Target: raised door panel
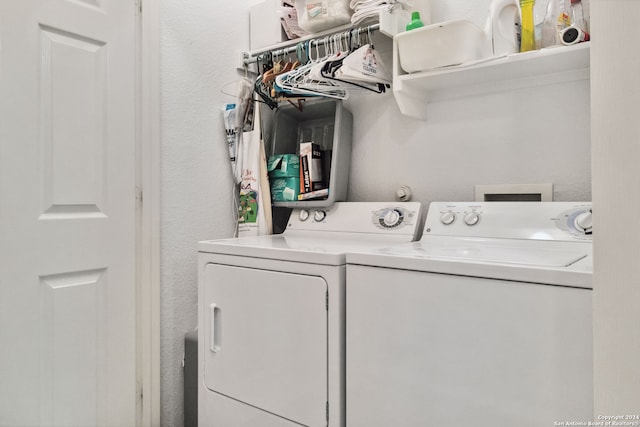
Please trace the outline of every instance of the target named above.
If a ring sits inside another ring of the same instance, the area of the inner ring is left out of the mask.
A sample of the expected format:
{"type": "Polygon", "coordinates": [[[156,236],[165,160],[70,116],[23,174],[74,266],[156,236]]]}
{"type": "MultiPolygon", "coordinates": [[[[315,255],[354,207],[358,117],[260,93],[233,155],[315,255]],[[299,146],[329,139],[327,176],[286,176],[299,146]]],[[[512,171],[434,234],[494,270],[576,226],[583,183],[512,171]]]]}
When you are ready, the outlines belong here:
{"type": "Polygon", "coordinates": [[[105,214],[106,190],[107,181],[106,154],[107,129],[105,125],[107,88],[107,46],[105,42],[92,39],[55,28],[41,25],[39,29],[41,66],[40,85],[40,132],[42,159],[43,218],[54,216],[72,217],[105,214]]]}
{"type": "Polygon", "coordinates": [[[204,379],[208,389],[288,419],[310,426],[326,425],[327,380],[327,337],[326,282],[320,277],[214,264],[208,264],[205,268],[204,280],[205,354],[204,379]]]}

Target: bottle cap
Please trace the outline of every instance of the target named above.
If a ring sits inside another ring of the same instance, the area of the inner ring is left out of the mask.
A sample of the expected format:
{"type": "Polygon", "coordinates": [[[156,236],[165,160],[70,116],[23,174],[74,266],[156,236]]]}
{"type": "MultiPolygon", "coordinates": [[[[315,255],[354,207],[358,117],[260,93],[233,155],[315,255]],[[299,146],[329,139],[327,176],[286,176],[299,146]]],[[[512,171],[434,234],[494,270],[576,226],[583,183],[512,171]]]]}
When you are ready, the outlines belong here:
{"type": "Polygon", "coordinates": [[[411,20],[418,20],[420,19],[420,15],[419,11],[413,11],[411,15],[411,20]]]}

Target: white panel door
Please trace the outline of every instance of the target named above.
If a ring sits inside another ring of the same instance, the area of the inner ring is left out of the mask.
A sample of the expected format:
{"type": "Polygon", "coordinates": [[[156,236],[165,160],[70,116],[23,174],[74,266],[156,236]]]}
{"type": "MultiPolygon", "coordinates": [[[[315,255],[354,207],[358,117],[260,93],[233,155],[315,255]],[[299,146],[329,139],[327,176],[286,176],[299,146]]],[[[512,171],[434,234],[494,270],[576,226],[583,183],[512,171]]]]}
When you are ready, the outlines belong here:
{"type": "Polygon", "coordinates": [[[215,264],[207,264],[204,273],[204,329],[205,335],[204,382],[208,389],[307,426],[326,426],[326,417],[327,389],[327,316],[326,299],[327,283],[320,277],[215,264]]]}
{"type": "Polygon", "coordinates": [[[136,413],[135,340],[135,81],[136,12],[134,0],[1,0],[0,5],[0,339],[0,426],[40,425],[45,426],[134,426],[136,413]]]}

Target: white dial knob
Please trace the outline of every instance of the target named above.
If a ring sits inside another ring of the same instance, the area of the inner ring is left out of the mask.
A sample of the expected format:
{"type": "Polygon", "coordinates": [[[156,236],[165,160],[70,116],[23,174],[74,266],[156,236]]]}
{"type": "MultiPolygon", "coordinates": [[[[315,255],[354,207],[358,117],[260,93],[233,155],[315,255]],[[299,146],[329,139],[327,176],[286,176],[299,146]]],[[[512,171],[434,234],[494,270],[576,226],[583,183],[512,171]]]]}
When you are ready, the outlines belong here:
{"type": "Polygon", "coordinates": [[[319,210],[314,212],[314,220],[317,222],[319,222],[325,219],[326,215],[326,212],[324,211],[319,210]]]}
{"type": "Polygon", "coordinates": [[[389,209],[385,214],[382,219],[383,222],[383,226],[389,227],[393,227],[399,224],[401,220],[401,214],[395,209],[389,209]]]}
{"type": "Polygon", "coordinates": [[[299,211],[299,220],[303,222],[307,220],[308,219],[310,215],[308,210],[304,209],[299,211]]]}
{"type": "Polygon", "coordinates": [[[464,217],[464,221],[467,225],[471,226],[475,225],[479,222],[480,218],[479,214],[475,212],[469,212],[471,213],[467,213],[464,217]]]}
{"type": "Polygon", "coordinates": [[[456,214],[454,212],[448,211],[443,213],[442,213],[440,217],[441,222],[445,225],[450,225],[454,222],[456,218],[456,214]]]}
{"type": "Polygon", "coordinates": [[[578,215],[575,219],[574,223],[577,229],[582,232],[586,234],[591,234],[592,230],[592,211],[587,211],[578,215]]]}

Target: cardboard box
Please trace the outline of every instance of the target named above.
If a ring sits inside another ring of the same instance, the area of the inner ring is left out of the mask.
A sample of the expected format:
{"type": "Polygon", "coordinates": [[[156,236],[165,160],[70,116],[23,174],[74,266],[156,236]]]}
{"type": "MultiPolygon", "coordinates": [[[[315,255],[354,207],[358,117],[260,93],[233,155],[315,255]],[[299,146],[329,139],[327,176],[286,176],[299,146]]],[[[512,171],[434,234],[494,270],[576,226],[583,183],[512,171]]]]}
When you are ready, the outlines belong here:
{"type": "Polygon", "coordinates": [[[312,142],[304,142],[300,144],[300,193],[306,193],[321,190],[327,188],[326,182],[324,178],[323,167],[323,153],[320,149],[319,145],[312,142]]]}

